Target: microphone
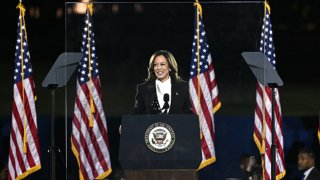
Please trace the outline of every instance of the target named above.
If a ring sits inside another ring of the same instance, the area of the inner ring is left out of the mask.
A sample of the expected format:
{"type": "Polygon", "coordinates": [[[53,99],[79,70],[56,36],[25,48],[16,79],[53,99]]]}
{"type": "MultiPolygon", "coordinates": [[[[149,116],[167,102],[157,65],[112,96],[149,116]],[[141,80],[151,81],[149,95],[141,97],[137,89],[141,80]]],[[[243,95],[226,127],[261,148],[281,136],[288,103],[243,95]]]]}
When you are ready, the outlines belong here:
{"type": "Polygon", "coordinates": [[[163,108],[161,108],[166,110],[163,112],[163,114],[167,114],[167,110],[169,109],[169,102],[168,104],[169,100],[169,94],[165,93],[167,94],[164,94],[163,98],[164,102],[163,108]]]}

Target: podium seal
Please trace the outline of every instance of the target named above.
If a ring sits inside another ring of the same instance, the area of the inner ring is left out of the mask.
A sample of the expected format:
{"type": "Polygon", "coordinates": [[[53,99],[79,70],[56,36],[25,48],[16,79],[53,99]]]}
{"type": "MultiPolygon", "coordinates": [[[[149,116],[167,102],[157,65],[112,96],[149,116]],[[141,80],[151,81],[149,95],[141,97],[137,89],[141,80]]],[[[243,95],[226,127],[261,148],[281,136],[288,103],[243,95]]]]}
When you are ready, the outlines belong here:
{"type": "Polygon", "coordinates": [[[160,122],[157,122],[148,127],[145,133],[145,142],[148,148],[152,151],[158,153],[163,153],[168,151],[174,146],[175,142],[175,134],[172,128],[168,124],[160,122]]]}

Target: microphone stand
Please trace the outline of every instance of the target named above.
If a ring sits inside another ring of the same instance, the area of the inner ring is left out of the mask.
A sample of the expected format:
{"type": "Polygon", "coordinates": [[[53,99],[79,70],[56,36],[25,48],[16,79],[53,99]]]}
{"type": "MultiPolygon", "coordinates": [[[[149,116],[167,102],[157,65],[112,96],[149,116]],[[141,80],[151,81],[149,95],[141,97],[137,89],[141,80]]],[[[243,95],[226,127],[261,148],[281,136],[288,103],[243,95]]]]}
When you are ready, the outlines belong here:
{"type": "Polygon", "coordinates": [[[165,93],[167,94],[164,94],[163,98],[164,102],[163,108],[162,109],[166,110],[161,114],[167,114],[167,112],[169,108],[169,102],[168,104],[169,100],[169,94],[165,93]]]}
{"type": "Polygon", "coordinates": [[[162,109],[166,110],[161,114],[167,114],[168,108],[169,110],[169,106],[168,102],[165,102],[163,108],[162,109]]]}

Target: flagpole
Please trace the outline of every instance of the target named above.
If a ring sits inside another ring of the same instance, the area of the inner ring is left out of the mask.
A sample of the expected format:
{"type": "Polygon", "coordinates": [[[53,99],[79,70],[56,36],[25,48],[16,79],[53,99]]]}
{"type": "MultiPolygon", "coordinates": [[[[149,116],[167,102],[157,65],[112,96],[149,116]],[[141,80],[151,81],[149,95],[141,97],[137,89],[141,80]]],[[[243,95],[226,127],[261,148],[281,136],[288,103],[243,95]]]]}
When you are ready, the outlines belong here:
{"type": "MultiPolygon", "coordinates": [[[[22,116],[24,132],[23,135],[23,153],[27,153],[27,136],[26,132],[27,122],[25,110],[25,105],[24,80],[24,60],[23,53],[20,53],[21,59],[21,83],[22,105],[23,110],[22,111],[22,116]]],[[[20,12],[20,35],[21,33],[20,40],[20,52],[23,52],[23,41],[24,36],[23,35],[24,33],[22,32],[24,27],[24,31],[25,29],[25,25],[24,21],[25,9],[22,4],[20,0],[18,7],[20,12]]]]}
{"type": "Polygon", "coordinates": [[[318,126],[318,133],[319,145],[320,143],[320,113],[319,111],[319,115],[318,126]]]}
{"type": "Polygon", "coordinates": [[[195,7],[196,5],[197,13],[196,11],[197,15],[197,22],[196,20],[197,28],[197,74],[198,84],[197,88],[198,100],[198,114],[199,116],[200,112],[201,107],[200,109],[201,102],[200,104],[201,99],[200,88],[200,58],[199,43],[200,45],[199,38],[200,38],[199,31],[200,31],[199,24],[199,17],[198,12],[201,15],[199,11],[200,11],[199,7],[200,5],[198,1],[199,0],[196,0],[195,7]]]}
{"type": "MultiPolygon", "coordinates": [[[[199,40],[200,36],[199,17],[198,12],[202,17],[202,9],[200,3],[196,0],[196,3],[195,1],[194,5],[196,8],[196,14],[197,18],[196,22],[197,38],[197,83],[198,81],[197,89],[198,105],[197,109],[197,113],[198,117],[200,117],[200,113],[201,109],[201,102],[200,83],[200,53],[199,49],[200,44],[199,40]]],[[[199,126],[201,131],[200,132],[200,139],[204,138],[203,137],[202,129],[203,121],[200,120],[200,118],[199,119],[199,126]]]]}
{"type": "MultiPolygon", "coordinates": [[[[275,142],[275,115],[274,111],[275,101],[275,89],[277,86],[277,84],[268,84],[268,88],[269,86],[271,89],[271,139],[272,137],[271,142],[271,180],[276,180],[276,150],[277,148],[275,142]]],[[[267,9],[270,15],[270,8],[266,0],[265,1],[265,12],[267,9]]],[[[265,48],[264,46],[264,50],[265,52],[265,48]]],[[[266,11],[265,14],[266,16],[266,11]]],[[[265,39],[264,37],[263,39],[265,39]]],[[[264,45],[265,47],[265,44],[264,45]]]]}
{"type": "MultiPolygon", "coordinates": [[[[90,81],[89,79],[90,102],[90,112],[89,127],[93,127],[93,115],[95,112],[94,101],[92,95],[92,91],[93,85],[91,67],[91,60],[90,43],[91,39],[90,28],[90,23],[89,21],[87,25],[88,27],[87,36],[88,54],[88,61],[89,77],[90,81]]],[[[90,2],[87,5],[87,10],[89,11],[88,16],[91,16],[93,12],[93,5],[90,0],[90,2]]],[[[89,17],[88,19],[90,19],[89,17]]]]}
{"type": "MultiPolygon", "coordinates": [[[[265,165],[265,160],[264,156],[266,152],[265,148],[266,134],[266,108],[265,103],[266,99],[265,99],[267,95],[266,94],[266,87],[261,85],[264,88],[260,88],[262,89],[262,102],[263,100],[262,107],[262,135],[261,133],[262,138],[262,142],[260,152],[261,155],[262,153],[261,159],[262,159],[261,163],[262,165],[262,169],[263,179],[265,179],[265,170],[266,172],[265,165]]],[[[266,28],[264,28],[263,33],[263,52],[265,55],[265,37],[264,39],[266,32],[266,28]]],[[[266,1],[264,4],[264,18],[265,20],[266,14],[266,1]]],[[[266,22],[264,21],[264,26],[266,26],[266,22]]],[[[260,82],[259,85],[260,86],[260,82]]]]}

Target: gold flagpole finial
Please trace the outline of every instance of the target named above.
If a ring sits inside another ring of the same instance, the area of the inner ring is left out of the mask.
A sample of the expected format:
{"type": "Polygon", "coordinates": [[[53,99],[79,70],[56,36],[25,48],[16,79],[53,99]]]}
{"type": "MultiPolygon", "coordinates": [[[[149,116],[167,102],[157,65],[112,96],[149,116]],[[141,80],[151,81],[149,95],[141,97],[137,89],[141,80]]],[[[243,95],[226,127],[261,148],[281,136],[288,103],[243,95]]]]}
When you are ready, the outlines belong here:
{"type": "Polygon", "coordinates": [[[16,8],[19,9],[20,9],[20,10],[22,14],[23,17],[25,14],[26,9],[25,8],[22,3],[21,0],[20,1],[18,4],[16,8]]]}
{"type": "Polygon", "coordinates": [[[266,0],[265,2],[265,7],[268,11],[270,15],[271,13],[271,9],[269,4],[266,0]]]}
{"type": "Polygon", "coordinates": [[[91,16],[93,13],[93,4],[90,2],[92,1],[90,1],[87,6],[88,9],[91,16]]]}
{"type": "Polygon", "coordinates": [[[198,1],[199,0],[196,0],[196,3],[195,1],[194,6],[196,6],[199,11],[201,18],[202,16],[202,9],[201,5],[198,1]]]}

